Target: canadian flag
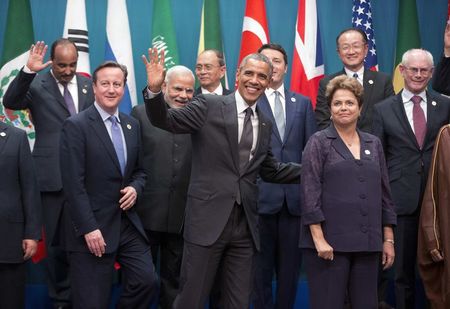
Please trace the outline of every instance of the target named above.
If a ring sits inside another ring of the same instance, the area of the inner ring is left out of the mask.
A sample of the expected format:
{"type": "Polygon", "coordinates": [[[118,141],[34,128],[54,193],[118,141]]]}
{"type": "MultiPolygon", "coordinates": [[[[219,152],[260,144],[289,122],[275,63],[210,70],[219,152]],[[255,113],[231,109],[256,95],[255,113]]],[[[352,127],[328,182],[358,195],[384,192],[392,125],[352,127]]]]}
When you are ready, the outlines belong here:
{"type": "Polygon", "coordinates": [[[293,54],[293,60],[291,78],[291,91],[303,94],[309,97],[313,103],[313,107],[315,107],[318,90],[319,82],[324,76],[324,67],[322,53],[319,25],[317,15],[316,0],[299,0],[298,11],[295,35],[295,46],[293,54]]]}
{"type": "Polygon", "coordinates": [[[246,9],[243,24],[242,33],[241,46],[238,64],[239,65],[243,58],[248,55],[255,52],[264,44],[269,43],[269,36],[268,25],[266,17],[265,3],[264,0],[247,0],[246,5],[246,9]]]}

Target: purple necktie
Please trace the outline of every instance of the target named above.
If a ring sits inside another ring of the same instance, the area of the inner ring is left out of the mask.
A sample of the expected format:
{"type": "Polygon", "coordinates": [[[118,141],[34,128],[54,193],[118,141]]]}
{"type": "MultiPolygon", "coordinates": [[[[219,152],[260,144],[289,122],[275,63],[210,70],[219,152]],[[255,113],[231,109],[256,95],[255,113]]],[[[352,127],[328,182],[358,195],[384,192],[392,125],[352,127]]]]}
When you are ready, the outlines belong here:
{"type": "Polygon", "coordinates": [[[420,104],[422,100],[423,99],[419,96],[414,95],[411,99],[413,103],[413,121],[414,131],[416,138],[418,144],[420,148],[422,148],[426,132],[426,121],[424,112],[420,104]]]}
{"type": "Polygon", "coordinates": [[[64,89],[63,96],[67,107],[71,116],[76,114],[75,104],[74,103],[73,99],[69,90],[68,91],[67,83],[63,84],[62,84],[64,89]]]}
{"type": "Polygon", "coordinates": [[[121,130],[120,130],[117,118],[115,116],[111,116],[108,118],[111,123],[111,136],[112,140],[117,156],[119,162],[122,175],[124,175],[125,167],[125,153],[124,146],[122,138],[121,130]]]}

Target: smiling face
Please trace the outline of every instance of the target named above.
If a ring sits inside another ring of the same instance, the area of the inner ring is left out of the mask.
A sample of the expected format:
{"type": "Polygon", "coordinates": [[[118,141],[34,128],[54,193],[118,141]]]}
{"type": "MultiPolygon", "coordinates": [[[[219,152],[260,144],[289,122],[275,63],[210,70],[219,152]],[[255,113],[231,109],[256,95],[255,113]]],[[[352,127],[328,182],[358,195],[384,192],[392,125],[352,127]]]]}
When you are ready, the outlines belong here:
{"type": "Polygon", "coordinates": [[[337,48],[338,54],[345,67],[355,72],[362,68],[364,64],[364,59],[368,51],[368,45],[364,41],[364,39],[360,32],[355,31],[352,30],[342,33],[338,40],[338,44],[337,48]]]}
{"type": "Polygon", "coordinates": [[[96,72],[96,80],[93,85],[93,89],[95,96],[95,100],[103,110],[110,114],[114,114],[118,107],[122,98],[124,93],[125,83],[125,77],[123,72],[120,68],[114,67],[106,67],[101,69],[96,72]]]}
{"type": "Polygon", "coordinates": [[[410,53],[408,57],[399,67],[399,69],[404,79],[404,87],[410,91],[414,94],[419,94],[426,89],[429,82],[432,77],[433,69],[433,65],[425,52],[421,50],[415,50],[410,53]]]}
{"type": "Polygon", "coordinates": [[[246,62],[243,66],[240,67],[236,75],[236,79],[238,86],[238,90],[240,94],[246,102],[250,106],[254,104],[260,96],[265,90],[269,84],[271,76],[270,75],[270,65],[263,61],[250,58],[246,62]]]}
{"type": "Polygon", "coordinates": [[[356,125],[360,112],[360,108],[356,96],[350,90],[344,89],[339,89],[334,92],[332,99],[330,109],[333,123],[337,126],[342,127],[356,125]]]}
{"type": "Polygon", "coordinates": [[[179,74],[174,74],[168,79],[167,83],[165,82],[162,86],[162,90],[164,94],[164,98],[167,103],[172,108],[179,108],[185,106],[190,100],[191,102],[194,92],[194,79],[192,75],[190,74],[177,73],[179,74]]]}

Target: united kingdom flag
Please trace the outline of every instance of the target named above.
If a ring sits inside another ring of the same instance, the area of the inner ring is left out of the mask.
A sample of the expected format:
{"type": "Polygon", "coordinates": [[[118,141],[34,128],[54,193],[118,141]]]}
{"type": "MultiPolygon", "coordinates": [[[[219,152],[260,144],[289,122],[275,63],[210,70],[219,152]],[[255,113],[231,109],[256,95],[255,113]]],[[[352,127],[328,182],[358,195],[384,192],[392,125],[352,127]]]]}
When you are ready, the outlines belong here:
{"type": "Polygon", "coordinates": [[[353,0],[352,17],[352,26],[359,29],[363,30],[366,34],[368,38],[368,52],[365,58],[365,68],[375,71],[378,71],[378,66],[376,48],[375,38],[373,26],[372,21],[372,13],[371,4],[370,0],[353,0]]]}

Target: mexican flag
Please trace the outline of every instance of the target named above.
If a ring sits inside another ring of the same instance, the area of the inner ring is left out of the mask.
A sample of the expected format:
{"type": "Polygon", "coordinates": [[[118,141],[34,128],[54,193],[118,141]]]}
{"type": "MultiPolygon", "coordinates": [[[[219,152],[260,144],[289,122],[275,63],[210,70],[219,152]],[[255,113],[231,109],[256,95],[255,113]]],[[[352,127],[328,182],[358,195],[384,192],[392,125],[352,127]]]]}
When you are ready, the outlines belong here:
{"type": "Polygon", "coordinates": [[[177,45],[175,31],[173,24],[172,14],[171,12],[170,1],[164,0],[155,0],[153,9],[152,30],[151,42],[153,47],[158,49],[158,51],[164,50],[165,54],[165,68],[168,69],[173,66],[179,64],[178,48],[177,45]]]}
{"type": "Polygon", "coordinates": [[[0,121],[11,124],[27,131],[31,147],[33,147],[34,143],[35,135],[33,126],[30,120],[28,111],[12,111],[3,107],[3,97],[10,83],[15,77],[27,61],[30,47],[34,40],[31,10],[29,0],[15,0],[9,2],[5,35],[0,65],[0,121]]]}

